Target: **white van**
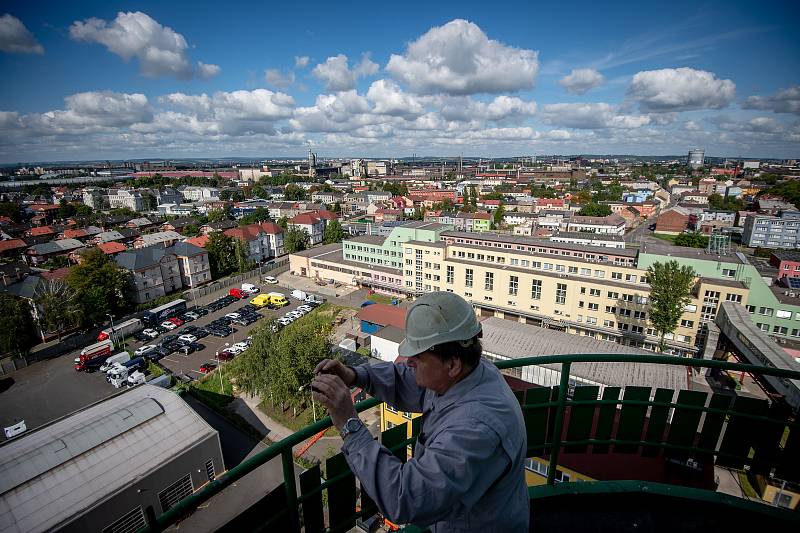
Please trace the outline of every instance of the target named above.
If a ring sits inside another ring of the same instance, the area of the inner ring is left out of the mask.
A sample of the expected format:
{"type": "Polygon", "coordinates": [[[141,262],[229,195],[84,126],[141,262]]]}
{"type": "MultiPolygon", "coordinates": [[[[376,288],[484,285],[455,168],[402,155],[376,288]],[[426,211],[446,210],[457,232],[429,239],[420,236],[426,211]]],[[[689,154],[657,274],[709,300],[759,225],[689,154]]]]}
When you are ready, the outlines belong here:
{"type": "Polygon", "coordinates": [[[305,301],[308,296],[304,291],[295,289],[291,293],[291,297],[298,300],[303,301],[305,301]]]}
{"type": "Polygon", "coordinates": [[[24,419],[10,426],[4,428],[4,431],[6,438],[11,438],[25,432],[27,429],[24,419]]]}
{"type": "Polygon", "coordinates": [[[249,294],[253,294],[258,293],[260,289],[256,285],[247,283],[243,283],[241,286],[241,290],[249,294]]]}
{"type": "Polygon", "coordinates": [[[145,383],[145,374],[138,370],[128,376],[126,382],[127,387],[132,387],[141,384],[145,383]]]}
{"type": "Polygon", "coordinates": [[[106,372],[116,363],[123,363],[130,360],[130,354],[126,351],[114,355],[108,358],[99,369],[100,372],[106,372]]]}

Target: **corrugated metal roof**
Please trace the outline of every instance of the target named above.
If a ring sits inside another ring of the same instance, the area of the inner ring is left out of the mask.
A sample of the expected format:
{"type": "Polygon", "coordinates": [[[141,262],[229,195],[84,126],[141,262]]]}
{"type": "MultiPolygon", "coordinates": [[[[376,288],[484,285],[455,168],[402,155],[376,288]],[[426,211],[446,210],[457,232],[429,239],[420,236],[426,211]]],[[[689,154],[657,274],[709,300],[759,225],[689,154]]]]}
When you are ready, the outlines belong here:
{"type": "Polygon", "coordinates": [[[206,439],[214,437],[217,433],[175,393],[149,385],[142,385],[91,406],[68,417],[4,443],[0,447],[0,454],[8,468],[1,474],[17,481],[0,496],[0,531],[21,532],[40,531],[56,529],[110,496],[119,492],[206,439]],[[58,461],[42,462],[23,460],[32,451],[40,451],[39,456],[56,455],[58,461]]]}
{"type": "MultiPolygon", "coordinates": [[[[495,317],[489,317],[482,321],[483,332],[482,343],[484,352],[512,359],[545,355],[560,355],[586,353],[630,354],[654,354],[643,350],[615,343],[557,331],[495,317]]],[[[652,364],[626,363],[572,363],[571,374],[602,384],[612,386],[638,386],[659,387],[675,389],[686,388],[687,384],[686,370],[682,367],[652,364]]],[[[561,364],[548,364],[542,365],[560,372],[561,364]]]]}

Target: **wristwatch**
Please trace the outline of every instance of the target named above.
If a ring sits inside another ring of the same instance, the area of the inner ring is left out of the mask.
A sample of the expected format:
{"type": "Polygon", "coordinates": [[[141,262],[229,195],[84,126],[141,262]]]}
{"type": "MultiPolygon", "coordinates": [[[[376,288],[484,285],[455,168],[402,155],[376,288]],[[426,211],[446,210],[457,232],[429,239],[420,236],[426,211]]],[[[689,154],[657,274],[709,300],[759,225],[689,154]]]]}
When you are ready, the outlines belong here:
{"type": "Polygon", "coordinates": [[[357,431],[364,426],[363,422],[357,417],[352,417],[347,420],[344,424],[340,430],[340,435],[343,440],[347,435],[348,435],[357,431]]]}

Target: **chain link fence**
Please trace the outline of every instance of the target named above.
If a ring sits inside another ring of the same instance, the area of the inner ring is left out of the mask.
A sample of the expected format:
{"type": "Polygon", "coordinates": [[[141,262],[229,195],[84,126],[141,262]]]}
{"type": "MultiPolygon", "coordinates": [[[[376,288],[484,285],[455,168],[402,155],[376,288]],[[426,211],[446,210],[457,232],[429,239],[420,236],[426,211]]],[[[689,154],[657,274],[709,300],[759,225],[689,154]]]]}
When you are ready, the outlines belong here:
{"type": "Polygon", "coordinates": [[[258,281],[262,276],[269,275],[276,276],[281,273],[287,271],[289,267],[289,259],[286,257],[274,261],[273,263],[259,267],[247,272],[218,280],[198,288],[189,290],[183,293],[183,297],[190,306],[204,305],[214,299],[220,297],[214,293],[230,287],[239,286],[244,282],[252,281],[254,278],[258,281]]]}

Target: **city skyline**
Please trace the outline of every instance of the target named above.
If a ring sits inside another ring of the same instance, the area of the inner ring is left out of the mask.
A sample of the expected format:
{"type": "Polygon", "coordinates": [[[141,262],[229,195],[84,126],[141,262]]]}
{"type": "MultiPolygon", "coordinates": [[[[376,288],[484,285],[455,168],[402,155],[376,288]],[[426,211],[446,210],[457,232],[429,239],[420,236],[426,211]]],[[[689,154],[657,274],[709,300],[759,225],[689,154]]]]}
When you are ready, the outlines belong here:
{"type": "Polygon", "coordinates": [[[10,81],[0,89],[0,162],[156,158],[301,157],[310,147],[321,157],[407,157],[413,155],[506,157],[523,155],[586,154],[675,155],[700,146],[712,157],[795,158],[800,152],[800,83],[796,76],[800,47],[791,33],[798,6],[781,1],[768,11],[753,2],[629,6],[625,4],[554,6],[444,4],[425,8],[382,6],[281,6],[194,4],[125,3],[113,9],[95,1],[78,4],[8,2],[0,15],[0,65],[10,81]]]}

